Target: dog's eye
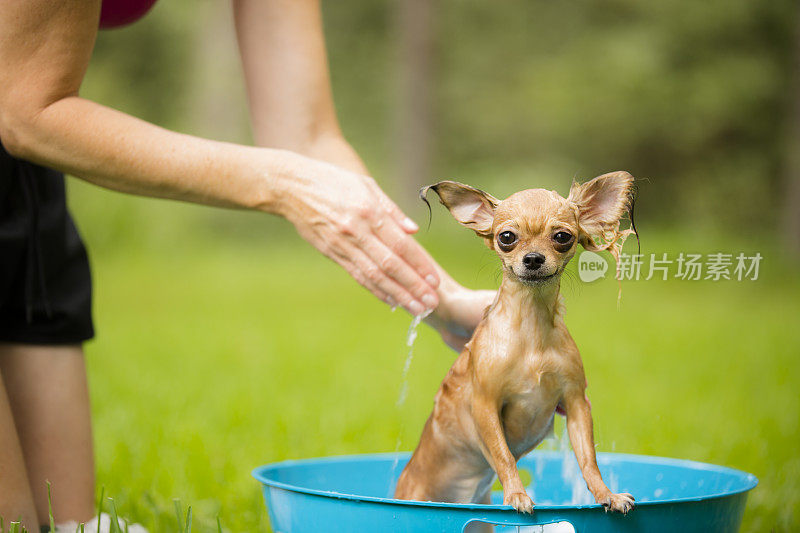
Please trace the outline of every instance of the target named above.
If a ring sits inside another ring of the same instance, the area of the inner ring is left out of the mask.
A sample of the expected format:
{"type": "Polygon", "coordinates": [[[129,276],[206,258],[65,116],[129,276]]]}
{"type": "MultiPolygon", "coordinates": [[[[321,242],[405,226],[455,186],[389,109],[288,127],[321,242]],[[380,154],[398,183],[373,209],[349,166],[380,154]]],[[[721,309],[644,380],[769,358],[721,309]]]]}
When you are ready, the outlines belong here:
{"type": "Polygon", "coordinates": [[[517,242],[517,238],[516,234],[510,231],[503,231],[498,235],[497,240],[500,248],[504,251],[508,251],[512,249],[517,242]]]}
{"type": "Polygon", "coordinates": [[[563,244],[564,245],[570,243],[574,237],[571,233],[564,231],[559,231],[553,235],[553,240],[559,244],[563,244]]]}

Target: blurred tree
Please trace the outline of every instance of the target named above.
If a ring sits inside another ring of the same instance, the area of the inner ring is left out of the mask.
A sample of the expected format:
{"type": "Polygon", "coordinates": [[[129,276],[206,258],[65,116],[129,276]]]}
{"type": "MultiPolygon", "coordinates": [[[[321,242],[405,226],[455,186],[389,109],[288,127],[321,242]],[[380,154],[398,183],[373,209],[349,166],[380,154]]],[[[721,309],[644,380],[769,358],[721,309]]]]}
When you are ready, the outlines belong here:
{"type": "Polygon", "coordinates": [[[435,138],[432,128],[433,110],[434,75],[433,68],[435,49],[436,15],[439,2],[432,0],[397,0],[395,4],[395,20],[399,51],[397,66],[398,72],[398,99],[395,107],[396,137],[396,170],[406,204],[417,200],[415,191],[431,180],[431,160],[435,138]]]}
{"type": "Polygon", "coordinates": [[[775,190],[779,184],[780,146],[789,88],[788,63],[794,23],[794,2],[784,1],[756,3],[745,0],[677,1],[645,3],[629,0],[582,0],[568,4],[518,1],[499,5],[473,0],[450,2],[443,23],[443,71],[439,97],[442,103],[440,168],[493,169],[511,179],[510,188],[521,186],[527,173],[528,186],[547,182],[547,176],[558,175],[563,185],[575,176],[585,177],[622,167],[643,178],[641,215],[658,213],[662,220],[744,229],[777,222],[775,190]]]}
{"type": "Polygon", "coordinates": [[[189,68],[191,90],[187,94],[191,111],[188,126],[194,134],[214,139],[242,143],[252,143],[252,137],[242,70],[237,47],[231,2],[205,2],[195,6],[195,16],[206,22],[199,31],[194,31],[191,61],[189,68]]]}
{"type": "Polygon", "coordinates": [[[791,111],[786,144],[786,160],[784,172],[785,190],[783,205],[783,223],[786,243],[796,256],[800,256],[800,5],[799,3],[795,19],[796,26],[794,40],[792,99],[793,107],[791,111]]]}
{"type": "Polygon", "coordinates": [[[167,2],[157,2],[152,11],[140,21],[124,28],[99,31],[89,70],[82,88],[82,94],[92,99],[165,127],[181,129],[193,112],[186,97],[192,91],[191,80],[190,59],[195,50],[193,37],[197,30],[191,17],[190,3],[185,0],[171,0],[167,2]]]}

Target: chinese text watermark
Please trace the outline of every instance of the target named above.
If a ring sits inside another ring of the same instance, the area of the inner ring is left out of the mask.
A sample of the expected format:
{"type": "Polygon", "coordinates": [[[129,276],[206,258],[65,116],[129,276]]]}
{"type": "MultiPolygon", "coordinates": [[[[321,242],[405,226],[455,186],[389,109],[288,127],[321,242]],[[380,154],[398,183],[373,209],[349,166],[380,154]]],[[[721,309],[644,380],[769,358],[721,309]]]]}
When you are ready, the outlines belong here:
{"type": "MultiPolygon", "coordinates": [[[[758,279],[760,266],[763,256],[757,252],[753,254],[720,252],[704,254],[681,253],[671,256],[667,253],[655,254],[636,254],[620,253],[615,277],[620,280],[647,280],[656,279],[703,280],[718,281],[722,280],[753,281],[758,279]]],[[[580,256],[578,262],[578,271],[580,279],[585,282],[591,282],[606,276],[608,264],[602,255],[589,251],[584,251],[580,256]]]]}

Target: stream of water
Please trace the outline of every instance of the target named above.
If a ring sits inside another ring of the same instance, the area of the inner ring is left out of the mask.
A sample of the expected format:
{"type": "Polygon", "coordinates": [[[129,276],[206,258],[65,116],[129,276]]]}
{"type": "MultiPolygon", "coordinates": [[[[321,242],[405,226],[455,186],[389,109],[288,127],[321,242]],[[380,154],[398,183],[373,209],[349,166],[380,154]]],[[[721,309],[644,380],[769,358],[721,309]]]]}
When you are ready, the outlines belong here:
{"type": "MultiPolygon", "coordinates": [[[[428,311],[413,318],[409,326],[406,339],[406,345],[408,350],[401,377],[401,386],[396,405],[398,412],[405,402],[408,394],[408,378],[409,372],[413,358],[413,348],[417,335],[417,329],[420,324],[432,311],[428,311]]],[[[394,494],[396,472],[399,461],[399,454],[402,441],[402,434],[405,427],[401,424],[394,451],[395,455],[389,479],[388,497],[392,498],[394,494]]]]}

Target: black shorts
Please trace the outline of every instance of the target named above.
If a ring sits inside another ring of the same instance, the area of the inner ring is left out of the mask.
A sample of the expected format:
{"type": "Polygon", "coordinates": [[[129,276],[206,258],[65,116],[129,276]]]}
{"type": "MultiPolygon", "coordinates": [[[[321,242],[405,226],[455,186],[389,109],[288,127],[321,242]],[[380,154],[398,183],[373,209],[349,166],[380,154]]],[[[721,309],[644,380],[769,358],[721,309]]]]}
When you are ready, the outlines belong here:
{"type": "Polygon", "coordinates": [[[90,339],[94,334],[91,313],[91,278],[86,251],[66,206],[64,176],[59,172],[13,158],[0,146],[0,342],[13,342],[33,344],[74,344],[90,339]]]}

